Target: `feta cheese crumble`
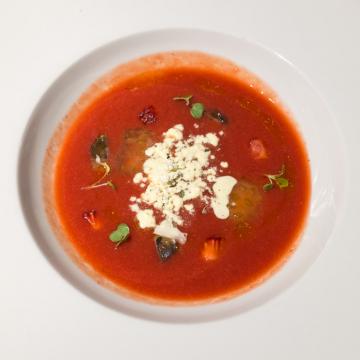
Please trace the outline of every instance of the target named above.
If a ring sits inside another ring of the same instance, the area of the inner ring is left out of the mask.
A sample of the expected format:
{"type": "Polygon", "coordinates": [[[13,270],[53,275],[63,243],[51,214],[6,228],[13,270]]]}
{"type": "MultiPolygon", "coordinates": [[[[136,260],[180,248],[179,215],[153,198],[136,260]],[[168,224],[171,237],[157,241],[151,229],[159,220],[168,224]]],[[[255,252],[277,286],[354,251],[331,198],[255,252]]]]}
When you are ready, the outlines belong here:
{"type": "MultiPolygon", "coordinates": [[[[146,159],[143,165],[143,171],[134,175],[133,182],[144,189],[139,198],[132,196],[130,200],[136,203],[130,204],[130,209],[134,212],[141,228],[154,228],[155,234],[173,239],[182,244],[186,242],[187,235],[178,229],[184,222],[182,215],[186,212],[191,215],[195,215],[195,207],[191,202],[196,199],[200,199],[202,203],[213,208],[214,215],[223,220],[230,215],[227,207],[231,190],[236,183],[236,179],[230,176],[217,177],[218,167],[213,165],[216,158],[213,152],[218,150],[219,136],[210,132],[203,135],[191,135],[184,139],[184,128],[182,124],[177,124],[163,133],[163,141],[155,144],[145,150],[146,159]],[[156,223],[156,217],[161,219],[160,224],[156,223]]],[[[228,162],[221,162],[219,167],[228,168],[228,162]]]]}

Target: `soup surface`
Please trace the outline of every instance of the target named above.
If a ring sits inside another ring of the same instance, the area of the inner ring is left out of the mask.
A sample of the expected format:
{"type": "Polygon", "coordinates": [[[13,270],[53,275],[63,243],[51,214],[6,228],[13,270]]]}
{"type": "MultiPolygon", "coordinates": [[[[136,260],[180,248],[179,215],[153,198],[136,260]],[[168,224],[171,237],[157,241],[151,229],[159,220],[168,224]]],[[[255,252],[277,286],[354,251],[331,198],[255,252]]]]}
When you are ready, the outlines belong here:
{"type": "Polygon", "coordinates": [[[192,302],[220,299],[247,290],[265,279],[285,261],[295,247],[305,221],[310,197],[310,175],[306,151],[297,130],[287,114],[261,83],[243,70],[225,60],[204,54],[188,53],[165,53],[147,57],[122,66],[103,78],[85,94],[73,108],[55,137],[57,145],[55,155],[49,157],[45,166],[52,167],[53,173],[45,190],[49,212],[54,211],[58,228],[57,232],[70,247],[78,262],[83,264],[97,280],[136,296],[166,302],[192,302]]]}

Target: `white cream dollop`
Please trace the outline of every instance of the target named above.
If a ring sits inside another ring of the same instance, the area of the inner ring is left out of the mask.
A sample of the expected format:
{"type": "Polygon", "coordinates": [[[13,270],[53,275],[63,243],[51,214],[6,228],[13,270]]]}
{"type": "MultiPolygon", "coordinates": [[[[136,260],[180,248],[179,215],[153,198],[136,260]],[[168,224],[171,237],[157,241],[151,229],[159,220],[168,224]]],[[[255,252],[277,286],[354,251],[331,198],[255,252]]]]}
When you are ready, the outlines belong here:
{"type": "Polygon", "coordinates": [[[211,206],[213,209],[215,216],[220,219],[224,219],[228,218],[230,213],[228,206],[229,200],[229,196],[234,186],[236,185],[237,181],[234,177],[230,176],[217,177],[213,187],[214,196],[211,201],[211,206]]]}
{"type": "Polygon", "coordinates": [[[180,244],[184,244],[185,243],[187,238],[187,234],[182,232],[177,228],[172,225],[171,221],[164,219],[160,224],[156,226],[154,230],[154,234],[168,238],[172,239],[180,243],[180,244]]]}

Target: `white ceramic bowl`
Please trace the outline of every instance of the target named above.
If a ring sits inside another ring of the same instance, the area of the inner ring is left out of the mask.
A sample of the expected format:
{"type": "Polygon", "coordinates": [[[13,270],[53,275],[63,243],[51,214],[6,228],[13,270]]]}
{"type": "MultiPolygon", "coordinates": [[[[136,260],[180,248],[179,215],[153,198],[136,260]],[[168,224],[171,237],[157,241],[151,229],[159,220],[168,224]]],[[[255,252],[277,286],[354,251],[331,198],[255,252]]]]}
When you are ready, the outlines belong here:
{"type": "Polygon", "coordinates": [[[107,306],[131,315],[154,320],[180,322],[207,321],[232,315],[246,311],[265,302],[280,293],[296,281],[310,266],[320,253],[330,236],[339,217],[346,184],[346,171],[344,150],[341,136],[332,116],[323,100],[306,79],[295,67],[281,56],[253,42],[218,33],[196,30],[173,29],[147,32],[120,39],[95,50],[75,63],[56,80],[42,97],[32,114],[25,132],[19,158],[18,171],[19,191],[25,217],[34,239],[51,264],[73,285],[91,298],[107,306]],[[277,93],[282,102],[290,111],[304,137],[311,163],[312,181],[312,196],[310,213],[306,228],[297,250],[280,270],[260,286],[238,297],[219,303],[196,306],[173,306],[153,305],[129,299],[100,286],[77,267],[67,255],[55,237],[47,220],[42,199],[41,175],[45,151],[50,138],[61,120],[78,97],[93,81],[119,64],[147,54],[171,50],[196,50],[225,57],[255,73],[277,93]]]}

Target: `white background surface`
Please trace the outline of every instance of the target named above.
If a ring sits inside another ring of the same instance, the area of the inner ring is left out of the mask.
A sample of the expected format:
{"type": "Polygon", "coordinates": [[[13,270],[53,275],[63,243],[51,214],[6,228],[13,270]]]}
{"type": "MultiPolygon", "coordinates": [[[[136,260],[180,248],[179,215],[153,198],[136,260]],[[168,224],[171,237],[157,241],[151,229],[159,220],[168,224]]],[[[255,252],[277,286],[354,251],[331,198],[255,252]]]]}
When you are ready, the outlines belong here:
{"type": "Polygon", "coordinates": [[[0,215],[1,235],[0,258],[0,359],[157,359],[285,359],[360,359],[360,227],[359,223],[360,205],[360,145],[358,139],[360,132],[359,85],[360,79],[360,0],[244,1],[186,1],[137,1],[2,1],[0,5],[0,90],[1,138],[0,215]],[[196,27],[221,31],[255,40],[281,53],[306,73],[330,105],[345,136],[351,167],[349,194],[345,217],[320,257],[303,278],[290,289],[264,306],[234,318],[207,324],[179,325],[153,323],[131,318],[110,310],[88,299],[61,278],[43,257],[30,236],[23,219],[17,197],[16,178],[16,156],[27,119],[39,98],[53,80],[74,61],[97,46],[130,33],[163,27],[196,27]]]}

